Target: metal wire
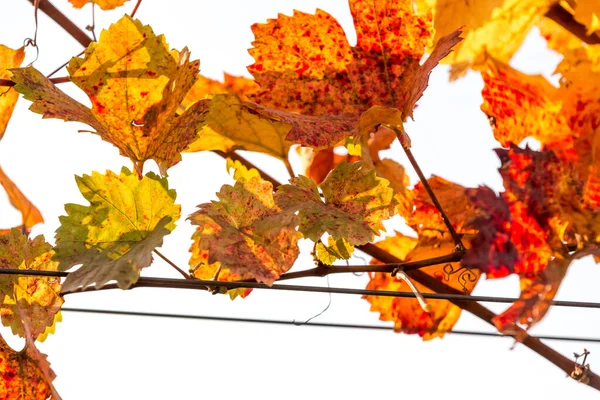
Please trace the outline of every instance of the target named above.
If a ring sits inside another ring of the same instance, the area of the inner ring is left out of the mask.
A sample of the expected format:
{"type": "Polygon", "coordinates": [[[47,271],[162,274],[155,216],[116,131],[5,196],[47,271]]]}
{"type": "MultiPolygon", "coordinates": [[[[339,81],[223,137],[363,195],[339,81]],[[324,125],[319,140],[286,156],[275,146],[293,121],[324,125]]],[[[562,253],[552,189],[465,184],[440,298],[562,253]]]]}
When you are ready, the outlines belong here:
{"type": "MultiPolygon", "coordinates": [[[[279,325],[305,326],[331,328],[361,329],[368,330],[393,331],[393,327],[377,325],[347,324],[337,323],[323,323],[315,322],[299,323],[295,321],[268,319],[242,318],[234,317],[212,316],[181,314],[130,311],[118,310],[90,309],[63,307],[62,311],[78,313],[101,314],[123,316],[129,316],[150,317],[213,321],[226,322],[234,322],[264,324],[279,325]]],[[[549,340],[600,343],[600,338],[578,337],[546,335],[534,336],[539,339],[549,340]]],[[[463,335],[512,338],[512,336],[499,334],[494,332],[472,331],[458,330],[443,332],[456,335],[463,335]]]]}
{"type": "MultiPolygon", "coordinates": [[[[343,288],[298,285],[276,284],[269,286],[265,284],[253,282],[230,282],[194,279],[187,280],[183,279],[140,277],[135,287],[170,288],[180,289],[213,290],[220,287],[227,289],[247,288],[269,290],[276,290],[340,294],[370,296],[377,296],[407,298],[416,298],[415,294],[411,292],[402,292],[378,290],[343,288]]],[[[438,300],[463,301],[497,303],[514,303],[519,298],[484,296],[477,296],[454,294],[421,293],[425,299],[438,300]]],[[[8,269],[0,269],[0,274],[38,276],[45,276],[64,277],[68,276],[69,272],[8,269]]],[[[600,303],[591,302],[554,300],[550,302],[551,306],[600,309],[600,303]]]]}

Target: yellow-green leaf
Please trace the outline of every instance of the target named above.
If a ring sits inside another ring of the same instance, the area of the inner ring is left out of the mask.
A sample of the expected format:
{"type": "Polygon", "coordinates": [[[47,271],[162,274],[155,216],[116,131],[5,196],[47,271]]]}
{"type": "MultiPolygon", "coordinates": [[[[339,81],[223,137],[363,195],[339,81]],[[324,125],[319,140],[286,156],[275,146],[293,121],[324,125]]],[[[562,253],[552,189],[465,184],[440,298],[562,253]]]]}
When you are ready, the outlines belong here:
{"type": "Polygon", "coordinates": [[[375,169],[371,168],[363,162],[359,161],[354,163],[343,162],[337,165],[320,186],[325,200],[321,199],[317,186],[311,179],[304,176],[291,179],[290,184],[280,186],[276,194],[277,204],[288,213],[297,213],[300,218],[299,229],[305,237],[317,242],[326,231],[335,240],[343,238],[351,245],[361,245],[373,240],[374,236],[384,229],[382,221],[392,216],[396,202],[393,191],[387,180],[377,177],[375,169]]]}
{"type": "MultiPolygon", "coordinates": [[[[114,260],[135,250],[124,262],[128,262],[136,273],[134,279],[131,270],[126,277],[119,272],[124,264],[112,264],[115,269],[112,274],[102,272],[103,278],[95,277],[96,287],[102,286],[107,280],[116,279],[120,287],[125,288],[134,283],[139,275],[139,269],[147,266],[148,257],[138,265],[130,259],[136,254],[141,255],[144,249],[160,245],[163,236],[175,228],[175,221],[180,217],[180,206],[175,204],[176,192],[168,187],[167,180],[149,172],[140,181],[128,168],[123,168],[119,175],[109,171],[104,175],[94,171],[91,176],[76,177],[77,184],[85,199],[91,202],[89,206],[66,204],[67,216],[60,217],[61,225],[56,232],[56,256],[60,263],[60,269],[65,270],[83,262],[87,276],[96,274],[89,269],[96,268],[102,256],[114,260]]],[[[70,282],[82,273],[70,274],[65,283],[66,288],[75,284],[70,282]]]]}

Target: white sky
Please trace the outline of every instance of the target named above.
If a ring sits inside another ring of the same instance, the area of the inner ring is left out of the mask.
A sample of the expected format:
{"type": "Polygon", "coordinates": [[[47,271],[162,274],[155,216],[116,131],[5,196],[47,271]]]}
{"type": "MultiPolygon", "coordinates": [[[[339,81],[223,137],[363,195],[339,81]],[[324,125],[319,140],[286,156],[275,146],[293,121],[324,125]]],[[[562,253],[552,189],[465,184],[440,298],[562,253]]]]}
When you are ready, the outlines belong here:
{"type": "MultiPolygon", "coordinates": [[[[48,355],[57,376],[55,384],[63,399],[193,399],[217,397],[262,399],[347,398],[427,398],[496,399],[536,397],[550,393],[556,398],[596,398],[598,392],[565,378],[565,373],[520,344],[511,352],[512,340],[447,335],[445,339],[423,342],[418,337],[384,332],[133,317],[75,314],[66,312],[54,335],[38,346],[48,355]]],[[[83,125],[43,119],[27,111],[30,102],[20,100],[0,147],[0,165],[41,210],[47,222],[33,229],[51,242],[65,203],[85,203],[77,189],[72,175],[131,166],[128,160],[118,155],[118,150],[94,135],[76,133],[83,125]]],[[[253,62],[247,51],[253,38],[249,25],[296,9],[313,13],[317,5],[337,18],[353,43],[355,36],[346,0],[282,0],[160,1],[144,0],[136,18],[153,27],[155,34],[164,33],[172,48],[190,47],[193,59],[200,58],[202,74],[219,79],[224,72],[247,75],[245,67],[253,62]]],[[[497,146],[480,106],[482,81],[476,72],[453,84],[447,82],[447,67],[437,67],[415,114],[415,122],[407,125],[415,154],[426,174],[436,174],[468,186],[484,184],[500,191],[499,163],[491,149],[497,146]]],[[[295,320],[302,321],[320,312],[328,303],[328,295],[262,291],[256,291],[246,299],[232,302],[226,297],[191,291],[137,289],[128,292],[112,291],[72,295],[66,299],[66,306],[295,320]]],[[[222,159],[209,153],[184,154],[184,161],[170,170],[169,186],[176,188],[184,217],[194,211],[195,205],[211,200],[222,184],[231,182],[222,159]]],[[[532,333],[600,337],[599,310],[554,308],[532,333]]],[[[83,49],[41,12],[38,42],[42,51],[34,66],[46,74],[83,49]]],[[[0,43],[16,48],[33,35],[33,7],[26,0],[1,1],[0,43]]],[[[600,271],[591,260],[582,260],[571,269],[557,299],[599,301],[600,271]]],[[[314,321],[378,324],[378,315],[369,312],[369,304],[357,296],[334,295],[330,309],[314,321]]],[[[560,57],[546,50],[543,40],[534,32],[514,60],[514,66],[528,72],[550,74],[560,57]]],[[[162,252],[186,270],[192,227],[181,219],[175,232],[167,237],[162,252]]],[[[518,282],[515,276],[500,280],[479,282],[474,295],[518,296],[518,282]]],[[[553,341],[548,344],[568,357],[586,347],[592,352],[588,361],[600,371],[600,345],[553,341]]],[[[91,6],[77,12],[64,0],[54,0],[55,5],[82,27],[91,22],[91,6]]],[[[96,11],[97,32],[131,11],[134,1],[112,12],[96,11]]],[[[282,164],[266,157],[247,155],[282,181],[288,177],[282,164]]],[[[21,219],[0,194],[1,227],[17,225],[21,219]]],[[[367,277],[330,276],[330,286],[364,288],[367,277]]],[[[483,322],[465,312],[456,329],[491,330],[483,322]]],[[[159,259],[144,275],[179,277],[159,259]]],[[[59,87],[86,103],[87,99],[71,84],[59,87]]],[[[326,285],[325,279],[307,279],[296,283],[326,285]]],[[[310,257],[304,256],[295,268],[310,267],[310,257]]],[[[396,157],[401,149],[394,147],[387,156],[396,157]]],[[[506,305],[489,305],[496,312],[502,311],[506,305]]],[[[34,59],[30,50],[26,62],[34,59]]],[[[4,327],[0,333],[10,336],[4,327]]]]}

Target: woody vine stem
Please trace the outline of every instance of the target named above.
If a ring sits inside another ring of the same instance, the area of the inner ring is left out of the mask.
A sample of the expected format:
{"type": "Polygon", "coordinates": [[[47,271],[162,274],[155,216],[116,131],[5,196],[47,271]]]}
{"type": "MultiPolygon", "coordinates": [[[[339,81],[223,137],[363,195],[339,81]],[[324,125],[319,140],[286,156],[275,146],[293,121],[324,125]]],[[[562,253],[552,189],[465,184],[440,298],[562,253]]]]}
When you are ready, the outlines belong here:
{"type": "MultiPolygon", "coordinates": [[[[464,294],[418,269],[424,267],[444,263],[460,261],[465,251],[459,235],[455,232],[409,149],[403,146],[411,163],[417,172],[421,181],[444,220],[456,244],[456,251],[446,256],[406,263],[370,243],[356,249],[386,264],[377,265],[337,266],[333,267],[319,264],[314,268],[303,271],[293,272],[282,275],[280,280],[295,279],[305,277],[321,277],[336,273],[359,272],[380,272],[389,273],[401,271],[411,279],[425,286],[439,294],[462,295],[464,294]]],[[[578,373],[577,369],[579,364],[555,351],[536,338],[532,337],[524,330],[517,327],[514,334],[520,342],[561,369],[568,375],[600,391],[600,377],[585,367],[578,373]]],[[[47,0],[28,0],[57,23],[85,48],[93,41],[87,34],[66,17],[47,0]]],[[[557,4],[548,11],[547,16],[587,43],[600,43],[600,38],[596,35],[587,36],[583,27],[579,24],[557,4]]],[[[492,320],[497,315],[477,302],[453,299],[452,303],[478,317],[494,327],[492,320]]],[[[247,167],[257,169],[263,178],[277,187],[282,184],[236,153],[214,152],[223,157],[229,157],[240,162],[247,167]]],[[[156,253],[186,278],[178,281],[193,283],[184,271],[161,254],[156,253]]],[[[239,281],[226,283],[214,282],[216,286],[226,287],[232,284],[250,283],[253,281],[239,281]]],[[[69,78],[53,78],[54,83],[68,82],[69,78]]],[[[0,80],[0,86],[13,86],[11,81],[0,80]]],[[[132,288],[147,286],[143,280],[132,286],[132,288]]],[[[164,284],[156,283],[155,287],[169,287],[165,280],[164,284]]],[[[138,0],[133,13],[137,11],[142,0],[138,0]]],[[[116,285],[106,285],[102,289],[113,289],[116,285]]],[[[293,174],[287,163],[286,168],[293,174]]],[[[62,294],[78,293],[76,292],[66,292],[62,294]]]]}

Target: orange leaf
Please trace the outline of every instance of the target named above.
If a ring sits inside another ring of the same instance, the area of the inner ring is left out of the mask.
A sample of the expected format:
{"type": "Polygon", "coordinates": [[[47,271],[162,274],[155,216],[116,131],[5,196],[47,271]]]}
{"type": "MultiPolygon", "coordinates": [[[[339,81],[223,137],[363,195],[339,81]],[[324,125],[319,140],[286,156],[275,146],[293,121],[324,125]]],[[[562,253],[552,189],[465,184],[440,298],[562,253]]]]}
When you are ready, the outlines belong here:
{"type": "MultiPolygon", "coordinates": [[[[364,296],[371,304],[371,311],[380,313],[380,319],[386,321],[394,321],[394,331],[413,334],[418,333],[425,341],[438,337],[443,337],[445,332],[450,331],[459,318],[461,311],[459,307],[445,300],[426,300],[432,308],[429,313],[425,312],[416,299],[382,296],[364,296]]],[[[414,238],[407,237],[397,233],[395,237],[390,237],[381,242],[376,243],[376,246],[388,252],[403,261],[416,261],[449,254],[453,251],[455,246],[450,238],[430,238],[418,241],[414,238]]],[[[479,278],[479,272],[475,270],[461,270],[460,263],[438,264],[420,270],[443,281],[451,287],[470,293],[475,286],[479,278]]],[[[370,274],[370,281],[366,289],[407,292],[411,290],[404,281],[383,273],[370,274]]],[[[421,293],[433,293],[430,289],[415,282],[415,285],[421,293]]],[[[373,260],[371,264],[379,264],[378,260],[373,260]]]]}
{"type": "Polygon", "coordinates": [[[521,278],[521,294],[518,300],[505,311],[494,318],[493,321],[499,331],[506,334],[513,334],[517,332],[515,328],[517,324],[525,325],[526,328],[530,328],[542,319],[548,310],[566,273],[571,260],[569,259],[556,258],[549,262],[548,266],[545,270],[531,278],[521,278]]]}
{"type": "MultiPolygon", "coordinates": [[[[25,54],[24,47],[14,50],[3,45],[0,45],[0,79],[10,79],[11,74],[7,69],[18,67],[20,66],[24,58],[25,54]]],[[[8,123],[18,98],[18,92],[10,88],[4,87],[0,89],[0,139],[2,139],[8,123]]]]}
{"type": "Polygon", "coordinates": [[[123,5],[127,0],[68,0],[75,8],[81,8],[88,3],[92,3],[97,5],[103,10],[111,10],[118,7],[123,5]]]}
{"type": "Polygon", "coordinates": [[[51,369],[45,355],[38,350],[32,340],[28,339],[24,349],[18,352],[12,349],[0,335],[0,378],[0,398],[6,400],[42,400],[52,398],[56,400],[60,400],[52,384],[55,377],[54,373],[51,369]]]}
{"type": "Polygon", "coordinates": [[[22,213],[22,224],[29,230],[36,224],[45,222],[40,212],[25,196],[4,172],[0,167],[0,185],[2,185],[6,191],[9,197],[9,199],[12,205],[22,213]]]}
{"type": "MultiPolygon", "coordinates": [[[[330,14],[318,9],[314,15],[295,11],[292,17],[282,15],[264,24],[255,24],[252,28],[256,38],[250,51],[256,62],[248,67],[261,89],[251,97],[260,105],[308,115],[339,115],[354,119],[373,105],[383,105],[399,109],[404,118],[411,116],[415,104],[427,85],[429,73],[460,39],[458,30],[440,41],[437,47],[423,65],[418,65],[432,37],[430,16],[413,13],[412,1],[407,0],[366,2],[351,0],[350,7],[357,34],[357,45],[351,48],[339,23],[330,14]]],[[[339,136],[334,137],[310,138],[313,142],[334,144],[339,136]]],[[[298,143],[305,145],[301,139],[296,139],[298,143]]]]}

